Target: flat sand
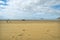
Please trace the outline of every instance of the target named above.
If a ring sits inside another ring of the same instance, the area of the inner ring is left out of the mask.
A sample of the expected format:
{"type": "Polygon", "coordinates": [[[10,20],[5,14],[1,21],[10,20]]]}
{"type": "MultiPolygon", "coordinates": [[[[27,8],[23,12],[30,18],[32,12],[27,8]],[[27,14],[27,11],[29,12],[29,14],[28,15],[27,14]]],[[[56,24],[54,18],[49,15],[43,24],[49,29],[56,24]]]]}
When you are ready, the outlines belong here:
{"type": "Polygon", "coordinates": [[[0,21],[0,40],[60,40],[60,21],[0,21]]]}

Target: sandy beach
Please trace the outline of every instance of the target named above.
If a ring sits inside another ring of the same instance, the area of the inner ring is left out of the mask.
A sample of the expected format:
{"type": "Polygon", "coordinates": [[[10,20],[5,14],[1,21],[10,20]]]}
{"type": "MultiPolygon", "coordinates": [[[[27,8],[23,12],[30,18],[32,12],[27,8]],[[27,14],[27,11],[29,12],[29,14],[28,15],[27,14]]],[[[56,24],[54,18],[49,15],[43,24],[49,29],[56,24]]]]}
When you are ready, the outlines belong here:
{"type": "Polygon", "coordinates": [[[0,40],[60,40],[60,21],[48,21],[44,20],[46,21],[0,21],[0,40]]]}

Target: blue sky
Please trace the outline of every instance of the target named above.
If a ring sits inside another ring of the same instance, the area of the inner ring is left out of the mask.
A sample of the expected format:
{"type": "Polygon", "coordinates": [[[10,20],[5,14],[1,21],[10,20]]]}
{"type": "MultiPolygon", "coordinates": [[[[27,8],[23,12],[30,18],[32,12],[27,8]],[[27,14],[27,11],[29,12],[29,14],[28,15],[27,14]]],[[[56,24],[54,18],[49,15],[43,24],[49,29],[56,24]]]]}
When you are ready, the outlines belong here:
{"type": "Polygon", "coordinates": [[[37,20],[38,20],[42,18],[47,19],[55,19],[59,17],[60,17],[60,0],[0,0],[0,19],[29,19],[34,20],[32,19],[37,20]]]}
{"type": "Polygon", "coordinates": [[[56,10],[60,10],[60,4],[56,4],[58,5],[53,5],[52,8],[56,10]]]}

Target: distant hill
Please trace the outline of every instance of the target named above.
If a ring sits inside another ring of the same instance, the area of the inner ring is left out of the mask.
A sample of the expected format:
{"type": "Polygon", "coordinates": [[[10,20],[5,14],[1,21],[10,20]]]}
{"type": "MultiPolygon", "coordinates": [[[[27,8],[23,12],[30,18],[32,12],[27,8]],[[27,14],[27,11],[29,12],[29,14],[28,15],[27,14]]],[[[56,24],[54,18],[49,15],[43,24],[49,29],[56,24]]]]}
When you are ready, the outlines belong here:
{"type": "Polygon", "coordinates": [[[59,19],[60,19],[60,17],[56,18],[59,19]]]}
{"type": "Polygon", "coordinates": [[[60,17],[56,18],[59,20],[60,20],[60,17]]]}

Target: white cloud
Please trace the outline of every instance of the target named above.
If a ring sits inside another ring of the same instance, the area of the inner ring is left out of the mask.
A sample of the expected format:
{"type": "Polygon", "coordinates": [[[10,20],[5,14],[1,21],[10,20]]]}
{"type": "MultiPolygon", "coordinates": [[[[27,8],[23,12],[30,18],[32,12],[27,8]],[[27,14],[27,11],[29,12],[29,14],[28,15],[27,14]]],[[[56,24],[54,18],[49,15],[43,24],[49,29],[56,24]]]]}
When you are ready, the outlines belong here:
{"type": "Polygon", "coordinates": [[[2,14],[3,18],[10,18],[8,19],[12,18],[10,19],[17,18],[15,19],[20,18],[32,18],[33,20],[33,15],[38,15],[39,18],[39,15],[44,15],[42,14],[46,15],[46,13],[49,14],[54,14],[54,15],[58,14],[56,15],[60,14],[60,10],[55,10],[52,8],[50,7],[57,4],[60,4],[60,1],[58,0],[9,0],[8,4],[7,2],[8,6],[2,6],[6,8],[5,9],[1,9],[0,13],[0,17],[2,14]],[[27,17],[27,15],[28,15],[28,16],[27,17]]]}

